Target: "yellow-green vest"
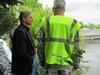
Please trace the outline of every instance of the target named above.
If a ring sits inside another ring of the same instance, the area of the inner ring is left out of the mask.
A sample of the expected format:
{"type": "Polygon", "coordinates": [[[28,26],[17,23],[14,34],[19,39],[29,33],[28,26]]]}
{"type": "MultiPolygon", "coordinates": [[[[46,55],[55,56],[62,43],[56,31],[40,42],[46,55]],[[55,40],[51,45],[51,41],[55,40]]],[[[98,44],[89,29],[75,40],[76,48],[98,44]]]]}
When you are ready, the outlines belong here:
{"type": "Polygon", "coordinates": [[[45,35],[45,44],[44,48],[45,52],[45,58],[46,64],[57,64],[64,65],[68,65],[68,63],[64,61],[63,57],[64,58],[65,58],[72,62],[73,62],[71,58],[70,59],[68,51],[70,51],[71,54],[74,50],[73,51],[74,47],[73,44],[68,44],[67,43],[68,40],[70,43],[69,39],[72,41],[74,41],[74,38],[76,31],[80,29],[80,23],[75,20],[72,18],[65,16],[49,16],[51,17],[47,17],[43,18],[44,31],[45,35]],[[67,46],[68,45],[69,47],[67,49],[67,46]],[[66,46],[65,44],[66,44],[67,44],[66,46]]]}

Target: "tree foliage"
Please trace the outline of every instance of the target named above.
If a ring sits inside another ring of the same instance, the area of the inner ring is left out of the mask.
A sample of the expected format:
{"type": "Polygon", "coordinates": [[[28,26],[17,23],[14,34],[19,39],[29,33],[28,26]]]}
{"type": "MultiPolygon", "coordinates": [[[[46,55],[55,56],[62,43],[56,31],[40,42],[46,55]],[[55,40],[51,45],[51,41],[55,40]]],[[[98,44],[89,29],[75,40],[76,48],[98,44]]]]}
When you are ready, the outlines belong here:
{"type": "MultiPolygon", "coordinates": [[[[42,24],[41,21],[42,23],[42,18],[45,16],[51,15],[52,13],[51,9],[47,6],[45,7],[47,8],[43,8],[41,3],[38,3],[38,0],[22,0],[23,4],[23,5],[15,7],[16,11],[15,9],[16,13],[16,15],[18,11],[19,12],[23,10],[27,10],[32,11],[33,17],[33,23],[31,27],[31,32],[33,36],[34,39],[38,38],[36,37],[42,24]]],[[[19,15],[17,15],[17,16],[18,16],[19,15]]]]}
{"type": "Polygon", "coordinates": [[[100,25],[98,25],[97,24],[96,29],[100,29],[100,25]]]}
{"type": "Polygon", "coordinates": [[[1,6],[0,15],[0,19],[1,17],[0,22],[0,35],[2,35],[6,32],[7,32],[13,27],[13,23],[15,20],[15,16],[12,10],[10,10],[4,9],[1,5],[0,8],[1,6]]]}
{"type": "MultiPolygon", "coordinates": [[[[19,0],[24,4],[20,5],[15,5],[10,7],[9,10],[2,7],[4,6],[0,5],[0,18],[1,16],[0,25],[0,35],[4,34],[6,32],[10,31],[15,25],[15,24],[18,20],[19,12],[24,10],[28,10],[33,12],[33,23],[31,27],[31,31],[34,36],[36,36],[38,32],[39,28],[41,25],[41,20],[43,16],[46,16],[51,14],[52,13],[50,8],[47,7],[45,8],[42,7],[42,4],[38,3],[38,0],[19,0]]],[[[5,3],[6,5],[6,2],[5,3]]]]}
{"type": "Polygon", "coordinates": [[[3,8],[7,8],[5,9],[10,8],[8,7],[16,4],[21,3],[20,1],[16,0],[0,0],[0,4],[1,6],[2,4],[3,8]]]}
{"type": "Polygon", "coordinates": [[[88,24],[85,24],[82,22],[79,23],[82,25],[82,28],[87,28],[92,30],[95,29],[100,29],[100,24],[96,24],[92,23],[88,24]]]}

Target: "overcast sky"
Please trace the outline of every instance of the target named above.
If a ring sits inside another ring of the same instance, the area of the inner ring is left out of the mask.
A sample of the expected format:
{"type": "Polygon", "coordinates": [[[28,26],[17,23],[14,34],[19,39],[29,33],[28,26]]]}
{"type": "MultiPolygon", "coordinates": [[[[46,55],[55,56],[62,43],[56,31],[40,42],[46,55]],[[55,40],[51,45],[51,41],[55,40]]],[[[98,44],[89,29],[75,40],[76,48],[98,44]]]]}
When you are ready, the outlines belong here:
{"type": "MultiPolygon", "coordinates": [[[[85,23],[91,23],[100,24],[100,0],[66,0],[66,10],[65,15],[71,16],[72,17],[76,19],[85,23]]],[[[48,5],[50,7],[54,6],[53,5],[53,1],[55,0],[40,0],[41,3],[43,3],[43,5],[48,5]]]]}

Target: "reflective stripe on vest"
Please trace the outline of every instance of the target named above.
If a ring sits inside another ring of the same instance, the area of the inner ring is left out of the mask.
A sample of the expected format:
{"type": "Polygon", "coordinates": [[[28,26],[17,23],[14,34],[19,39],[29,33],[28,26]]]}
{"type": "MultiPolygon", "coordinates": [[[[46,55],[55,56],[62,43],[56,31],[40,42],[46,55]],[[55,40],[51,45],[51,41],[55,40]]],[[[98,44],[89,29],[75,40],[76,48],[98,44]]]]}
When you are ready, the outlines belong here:
{"type": "Polygon", "coordinates": [[[50,38],[50,26],[49,19],[50,21],[50,16],[46,17],[47,26],[48,30],[48,38],[50,38]]]}
{"type": "Polygon", "coordinates": [[[70,42],[68,39],[58,38],[45,38],[46,41],[51,42],[61,42],[67,44],[74,44],[74,42],[70,42]]]}
{"type": "Polygon", "coordinates": [[[78,22],[74,19],[72,25],[71,26],[71,30],[73,30],[73,28],[74,28],[76,23],[78,22]]]}

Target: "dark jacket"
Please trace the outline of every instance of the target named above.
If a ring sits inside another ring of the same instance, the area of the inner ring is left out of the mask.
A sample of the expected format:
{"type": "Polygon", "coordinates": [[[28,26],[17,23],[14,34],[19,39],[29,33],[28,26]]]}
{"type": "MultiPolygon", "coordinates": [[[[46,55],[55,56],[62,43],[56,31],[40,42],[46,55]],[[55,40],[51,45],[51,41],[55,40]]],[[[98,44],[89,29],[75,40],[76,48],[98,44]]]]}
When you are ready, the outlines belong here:
{"type": "Polygon", "coordinates": [[[12,72],[15,73],[20,73],[27,74],[31,72],[32,70],[32,64],[33,60],[32,56],[34,55],[34,45],[32,41],[32,39],[29,32],[29,28],[28,28],[22,24],[20,25],[19,26],[15,31],[13,36],[12,45],[12,72]]]}

